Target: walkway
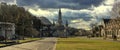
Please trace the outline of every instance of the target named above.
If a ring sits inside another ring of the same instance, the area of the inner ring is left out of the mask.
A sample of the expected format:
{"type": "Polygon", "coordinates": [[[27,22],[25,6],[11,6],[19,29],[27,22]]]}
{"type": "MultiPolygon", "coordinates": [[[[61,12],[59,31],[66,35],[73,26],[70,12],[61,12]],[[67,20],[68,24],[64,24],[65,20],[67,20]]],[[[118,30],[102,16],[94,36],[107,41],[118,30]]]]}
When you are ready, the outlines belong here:
{"type": "Polygon", "coordinates": [[[0,50],[53,50],[55,47],[55,43],[56,45],[57,38],[53,38],[49,37],[51,38],[45,38],[45,39],[32,42],[22,44],[10,46],[8,47],[0,48],[0,50]]]}

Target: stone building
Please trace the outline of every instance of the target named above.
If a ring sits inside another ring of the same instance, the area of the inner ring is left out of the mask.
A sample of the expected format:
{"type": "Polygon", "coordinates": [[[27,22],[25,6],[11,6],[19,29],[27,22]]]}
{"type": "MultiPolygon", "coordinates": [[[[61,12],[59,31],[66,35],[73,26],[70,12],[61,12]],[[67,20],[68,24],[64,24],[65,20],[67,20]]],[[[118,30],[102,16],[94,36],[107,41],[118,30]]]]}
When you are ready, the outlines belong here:
{"type": "Polygon", "coordinates": [[[52,36],[51,33],[51,26],[52,24],[47,18],[43,17],[39,17],[39,18],[41,21],[41,27],[40,25],[41,29],[40,27],[41,36],[48,36],[46,37],[51,36],[52,36]]]}
{"type": "Polygon", "coordinates": [[[14,38],[15,34],[15,24],[13,23],[4,22],[0,22],[0,36],[2,36],[6,38],[6,39],[10,39],[14,38]]]}
{"type": "Polygon", "coordinates": [[[45,17],[37,17],[33,19],[33,26],[38,32],[39,30],[39,35],[37,36],[43,37],[52,36],[50,32],[51,31],[51,27],[52,23],[45,17]]]}
{"type": "Polygon", "coordinates": [[[119,38],[120,36],[119,37],[120,33],[119,34],[120,30],[120,19],[119,21],[120,18],[116,18],[114,19],[103,19],[103,24],[104,22],[103,27],[103,29],[101,31],[102,36],[106,39],[107,38],[119,38]]]}
{"type": "Polygon", "coordinates": [[[53,34],[53,36],[58,37],[68,37],[69,33],[68,32],[68,21],[66,19],[66,24],[65,25],[63,24],[62,15],[61,9],[59,9],[58,16],[58,20],[56,24],[54,26],[54,30],[55,30],[53,34]]]}
{"type": "Polygon", "coordinates": [[[101,26],[102,25],[96,25],[98,26],[94,26],[92,29],[92,37],[100,37],[101,35],[100,31],[101,29],[100,30],[101,26]]]}

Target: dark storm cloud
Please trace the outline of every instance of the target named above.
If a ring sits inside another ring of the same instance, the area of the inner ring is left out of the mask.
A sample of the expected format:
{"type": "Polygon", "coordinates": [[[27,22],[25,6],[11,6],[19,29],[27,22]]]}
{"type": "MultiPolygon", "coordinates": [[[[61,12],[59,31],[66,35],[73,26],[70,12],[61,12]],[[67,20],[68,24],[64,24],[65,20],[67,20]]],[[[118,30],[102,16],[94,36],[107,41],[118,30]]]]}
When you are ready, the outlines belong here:
{"type": "Polygon", "coordinates": [[[40,6],[42,8],[64,8],[77,9],[82,9],[91,7],[91,5],[98,6],[105,0],[17,0],[17,4],[20,6],[31,6],[35,4],[36,5],[40,6]]]}
{"type": "MultiPolygon", "coordinates": [[[[69,22],[70,24],[71,22],[69,21],[76,20],[80,20],[81,19],[86,22],[92,21],[93,18],[89,13],[85,12],[67,12],[62,14],[63,22],[64,23],[65,23],[67,19],[69,22]]],[[[54,20],[57,21],[58,19],[58,15],[55,15],[54,20]]]]}

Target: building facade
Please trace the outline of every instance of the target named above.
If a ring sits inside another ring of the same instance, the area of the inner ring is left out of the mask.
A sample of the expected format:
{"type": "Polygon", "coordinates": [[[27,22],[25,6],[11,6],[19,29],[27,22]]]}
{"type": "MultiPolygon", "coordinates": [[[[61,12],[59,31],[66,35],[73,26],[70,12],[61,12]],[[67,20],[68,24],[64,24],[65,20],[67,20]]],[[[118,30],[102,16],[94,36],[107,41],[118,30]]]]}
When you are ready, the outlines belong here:
{"type": "Polygon", "coordinates": [[[103,29],[101,31],[102,36],[106,39],[107,38],[111,38],[115,39],[120,38],[120,32],[119,34],[120,30],[120,19],[119,21],[120,18],[117,18],[113,19],[103,19],[104,24],[103,25],[103,29]]]}
{"type": "Polygon", "coordinates": [[[4,22],[0,22],[0,36],[2,36],[6,38],[6,39],[10,39],[14,38],[15,34],[15,24],[13,23],[4,22]]]}
{"type": "Polygon", "coordinates": [[[53,26],[55,31],[54,30],[53,36],[58,37],[68,37],[69,33],[68,32],[68,21],[66,19],[66,24],[63,24],[62,15],[61,9],[59,9],[58,15],[58,19],[57,23],[53,26]]]}

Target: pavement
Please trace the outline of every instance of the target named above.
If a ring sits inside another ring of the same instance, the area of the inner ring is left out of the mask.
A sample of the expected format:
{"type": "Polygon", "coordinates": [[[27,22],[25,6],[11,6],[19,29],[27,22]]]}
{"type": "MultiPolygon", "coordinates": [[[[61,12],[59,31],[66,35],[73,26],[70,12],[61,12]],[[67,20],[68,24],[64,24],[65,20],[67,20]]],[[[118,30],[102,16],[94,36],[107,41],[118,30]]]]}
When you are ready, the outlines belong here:
{"type": "Polygon", "coordinates": [[[16,45],[8,46],[9,47],[0,48],[0,50],[55,50],[56,45],[55,47],[57,40],[57,38],[51,37],[47,37],[49,38],[44,38],[44,39],[32,42],[25,43],[16,45]]]}

